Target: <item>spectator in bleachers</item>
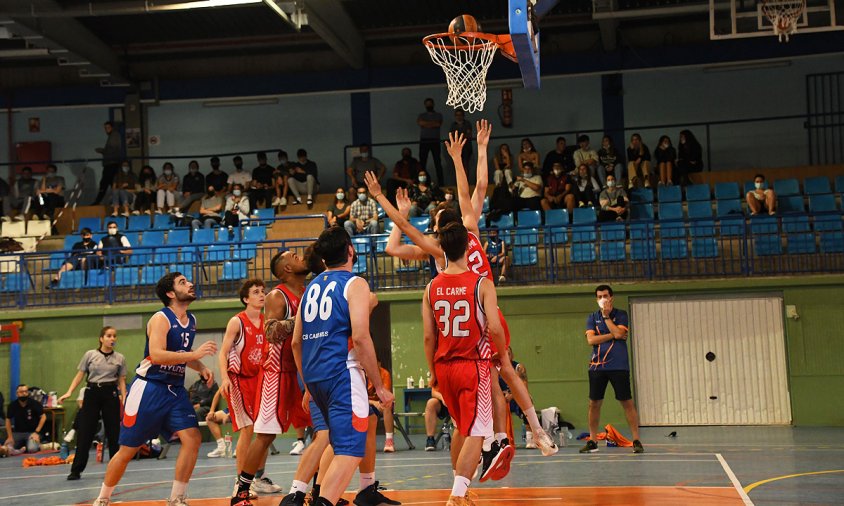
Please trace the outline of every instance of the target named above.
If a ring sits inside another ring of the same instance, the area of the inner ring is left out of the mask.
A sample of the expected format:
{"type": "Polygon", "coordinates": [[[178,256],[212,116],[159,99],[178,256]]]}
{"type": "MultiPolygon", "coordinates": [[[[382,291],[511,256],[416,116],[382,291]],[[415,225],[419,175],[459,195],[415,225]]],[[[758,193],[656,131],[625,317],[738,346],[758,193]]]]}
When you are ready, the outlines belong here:
{"type": "Polygon", "coordinates": [[[206,184],[213,187],[217,194],[220,194],[227,188],[228,174],[221,170],[220,165],[220,159],[215,156],[210,159],[211,170],[206,177],[206,184]]]}
{"type": "Polygon", "coordinates": [[[377,158],[371,156],[371,146],[368,144],[363,144],[359,146],[359,156],[354,157],[346,171],[350,181],[349,194],[353,193],[353,190],[364,184],[363,178],[363,174],[369,171],[376,175],[381,183],[386,172],[386,166],[377,158]]]}
{"type": "Polygon", "coordinates": [[[412,157],[412,153],[410,148],[406,147],[401,150],[402,158],[395,164],[392,176],[387,183],[387,197],[391,202],[395,202],[395,193],[398,188],[408,188],[414,184],[414,177],[423,167],[419,161],[412,157]]]}
{"type": "Polygon", "coordinates": [[[554,163],[551,174],[546,178],[544,190],[544,197],[541,201],[542,210],[559,209],[564,207],[572,214],[575,203],[575,198],[572,192],[572,185],[568,175],[564,171],[561,163],[554,163]]]}
{"type": "Polygon", "coordinates": [[[631,137],[630,143],[627,149],[627,157],[628,167],[627,171],[629,179],[629,189],[643,182],[644,187],[649,188],[651,185],[650,178],[651,154],[648,147],[642,141],[640,134],[634,133],[631,137]]]}
{"type": "Polygon", "coordinates": [[[628,215],[629,200],[625,190],[621,185],[617,185],[614,176],[607,176],[606,189],[602,191],[599,198],[600,204],[600,211],[598,215],[598,221],[602,222],[611,221],[624,221],[628,215]]]}
{"type": "Polygon", "coordinates": [[[446,188],[443,193],[443,199],[442,203],[446,206],[454,211],[459,215],[461,214],[459,204],[456,199],[454,189],[450,188],[446,188]]]}
{"type": "Polygon", "coordinates": [[[493,180],[495,185],[501,185],[503,181],[506,181],[506,185],[512,184],[514,178],[513,175],[513,158],[508,144],[500,144],[493,159],[494,169],[493,180]]]}
{"type": "Polygon", "coordinates": [[[746,194],[746,201],[749,209],[752,215],[757,215],[761,213],[766,213],[770,215],[775,215],[777,202],[776,198],[776,194],[774,190],[766,187],[765,176],[761,174],[757,174],[754,178],[754,189],[746,194]]]}
{"type": "Polygon", "coordinates": [[[217,445],[216,448],[207,454],[207,458],[220,458],[226,456],[225,440],[220,426],[230,422],[230,418],[228,409],[221,410],[217,410],[218,405],[221,397],[221,392],[219,388],[213,398],[211,406],[205,419],[208,428],[217,445]]]}
{"type": "Polygon", "coordinates": [[[673,184],[673,172],[675,161],[677,157],[675,148],[671,144],[670,138],[666,135],[662,135],[659,139],[658,145],[654,152],[654,157],[657,167],[659,175],[659,185],[669,185],[673,184]]]}
{"type": "MultiPolygon", "coordinates": [[[[2,221],[9,221],[9,218],[5,214],[6,202],[10,195],[11,189],[7,182],[0,176],[0,198],[3,202],[2,209],[4,213],[2,217],[2,221]]],[[[2,409],[1,405],[0,409],[2,409]]]]}
{"type": "MultiPolygon", "coordinates": [[[[434,102],[432,98],[427,98],[423,101],[426,112],[421,113],[417,118],[417,123],[420,128],[419,157],[421,166],[426,169],[428,156],[429,152],[431,154],[439,183],[442,184],[443,174],[441,155],[440,129],[443,122],[442,114],[434,111],[434,102]]],[[[409,173],[416,174],[416,168],[409,173]]]]}
{"type": "Polygon", "coordinates": [[[8,198],[3,199],[5,216],[11,216],[14,221],[22,221],[26,212],[31,209],[34,214],[40,213],[41,207],[36,196],[37,181],[32,177],[32,171],[31,167],[26,166],[21,169],[21,174],[13,184],[8,198]]]}
{"type": "Polygon", "coordinates": [[[199,163],[195,160],[189,161],[189,172],[184,177],[181,182],[181,194],[179,195],[177,208],[175,213],[177,217],[181,218],[185,212],[188,212],[193,203],[201,200],[205,193],[206,187],[205,176],[199,170],[199,163]]]}
{"type": "Polygon", "coordinates": [[[158,178],[156,186],[156,202],[157,206],[156,211],[157,214],[162,214],[166,211],[171,212],[175,212],[175,195],[179,189],[180,181],[179,176],[174,173],[173,164],[167,161],[163,167],[163,173],[158,178]]]}
{"type": "Polygon", "coordinates": [[[129,216],[129,210],[130,206],[135,200],[134,196],[137,190],[137,180],[128,161],[122,161],[120,170],[113,180],[112,195],[111,194],[113,210],[111,214],[112,217],[117,217],[122,206],[123,209],[123,216],[129,216]]]}
{"type": "Polygon", "coordinates": [[[151,210],[153,205],[153,197],[156,191],[157,179],[154,169],[150,165],[146,165],[141,168],[138,180],[139,187],[135,199],[133,215],[139,215],[142,213],[147,214],[151,214],[151,210]]]}
{"type": "Polygon", "coordinates": [[[209,388],[206,380],[201,377],[197,381],[192,384],[188,390],[188,394],[196,415],[196,420],[205,420],[207,416],[211,411],[212,402],[219,389],[219,387],[215,380],[209,388]]]}
{"type": "Polygon", "coordinates": [[[571,151],[567,147],[567,142],[564,136],[559,136],[555,142],[555,149],[547,154],[543,162],[542,173],[543,178],[545,178],[551,173],[554,163],[560,163],[566,173],[571,173],[575,171],[576,167],[571,151]]]}
{"type": "Polygon", "coordinates": [[[327,209],[326,213],[329,226],[344,226],[350,215],[351,207],[346,200],[345,192],[343,188],[337,188],[335,195],[335,199],[332,205],[327,209]]]}
{"type": "Polygon", "coordinates": [[[577,140],[579,148],[574,154],[574,162],[577,167],[584,164],[588,167],[591,176],[596,177],[598,173],[599,159],[597,152],[590,148],[590,137],[584,134],[579,136],[577,140]]]}
{"type": "Polygon", "coordinates": [[[690,130],[681,130],[679,138],[676,166],[679,179],[679,184],[683,186],[692,184],[689,174],[703,171],[702,147],[694,135],[690,130]]]}
{"type": "Polygon", "coordinates": [[[63,274],[68,271],[83,269],[97,268],[98,264],[98,258],[96,254],[97,243],[93,242],[92,231],[86,227],[81,230],[81,240],[72,246],[71,253],[67,260],[62,265],[53,277],[50,282],[49,288],[57,286],[63,274]]]}
{"type": "Polygon", "coordinates": [[[199,213],[199,218],[192,220],[192,229],[198,229],[202,227],[207,228],[212,228],[217,225],[222,221],[223,202],[223,198],[218,194],[213,186],[209,185],[205,194],[201,202],[199,213]]]}
{"type": "MultiPolygon", "coordinates": [[[[525,162],[530,162],[534,168],[538,168],[540,165],[540,155],[533,143],[528,137],[521,140],[521,149],[517,158],[517,167],[523,170],[525,162]]],[[[543,178],[546,174],[542,174],[543,178]]],[[[468,165],[464,166],[468,168],[468,165]]]]}
{"type": "Polygon", "coordinates": [[[441,199],[441,193],[436,185],[428,181],[428,173],[423,169],[417,173],[417,182],[413,185],[409,191],[409,197],[411,201],[410,217],[418,217],[424,215],[428,215],[439,203],[441,199]]]}
{"type": "Polygon", "coordinates": [[[297,162],[294,162],[291,167],[291,176],[289,179],[290,190],[293,194],[295,198],[294,204],[302,204],[301,193],[307,193],[307,205],[312,207],[314,196],[319,190],[318,168],[316,163],[308,159],[306,150],[300,148],[297,152],[297,162]]]}
{"type": "Polygon", "coordinates": [[[605,134],[602,139],[602,145],[598,153],[599,162],[598,169],[598,175],[597,180],[603,185],[605,183],[607,175],[612,174],[616,179],[619,184],[623,184],[626,176],[623,164],[619,162],[619,156],[617,150],[611,137],[605,134]]]}
{"type": "Polygon", "coordinates": [[[357,199],[350,205],[350,217],[344,224],[345,229],[350,236],[354,236],[360,234],[376,234],[379,232],[378,215],[376,203],[373,199],[369,198],[366,187],[363,186],[357,189],[357,199]]]}
{"type": "MultiPolygon", "coordinates": [[[[57,175],[57,167],[53,164],[46,165],[46,172],[41,181],[37,191],[42,200],[42,219],[53,220],[55,209],[60,208],[65,205],[64,192],[66,186],[64,177],[57,175]]],[[[128,214],[128,206],[127,208],[127,216],[128,214]]]]}
{"type": "MultiPolygon", "coordinates": [[[[454,132],[462,133],[466,140],[461,153],[461,159],[465,168],[470,167],[473,154],[472,139],[474,138],[472,122],[465,120],[465,112],[460,109],[456,109],[454,115],[455,121],[450,125],[449,133],[454,132]]],[[[438,185],[443,186],[445,185],[444,179],[438,176],[438,185]]]]}
{"type": "Polygon", "coordinates": [[[288,155],[284,150],[280,150],[277,154],[278,161],[278,165],[273,175],[274,183],[275,197],[272,204],[274,206],[287,206],[287,197],[289,190],[289,185],[290,167],[288,155]]]}
{"type": "Polygon", "coordinates": [[[588,207],[586,206],[598,207],[599,202],[598,197],[601,191],[601,186],[595,178],[590,175],[587,166],[581,165],[578,169],[577,173],[572,179],[572,191],[574,203],[578,207],[588,207]]]}
{"type": "Polygon", "coordinates": [[[251,182],[252,177],[249,172],[243,170],[243,161],[241,156],[234,156],[233,161],[235,169],[229,176],[227,182],[229,195],[233,190],[235,184],[240,184],[242,191],[249,187],[251,182]]]}
{"type": "Polygon", "coordinates": [[[525,209],[536,210],[541,210],[542,187],[543,189],[542,177],[534,172],[535,164],[529,161],[525,161],[522,165],[522,175],[517,177],[512,187],[516,201],[515,210],[525,209]]]}
{"type": "Polygon", "coordinates": [[[499,284],[506,281],[506,272],[509,262],[506,243],[499,237],[499,229],[495,226],[490,226],[488,232],[487,241],[484,243],[483,248],[492,268],[495,269],[500,267],[500,271],[498,279],[499,284]]]}
{"type": "Polygon", "coordinates": [[[107,222],[107,235],[102,238],[97,245],[96,254],[102,259],[104,256],[107,263],[112,265],[125,263],[132,251],[130,242],[127,237],[120,233],[119,234],[117,222],[111,221],[107,222]]]}
{"type": "Polygon", "coordinates": [[[120,132],[116,129],[111,121],[104,122],[104,130],[107,136],[107,140],[104,148],[96,148],[96,152],[102,155],[103,174],[99,186],[99,190],[93,205],[99,205],[102,201],[107,190],[111,187],[114,177],[119,169],[121,161],[123,157],[123,144],[120,132]]]}
{"type": "Polygon", "coordinates": [[[249,201],[243,193],[243,187],[240,183],[235,183],[232,189],[231,195],[226,199],[224,216],[223,220],[225,225],[230,229],[239,225],[240,220],[249,220],[250,205],[249,201]]]}
{"type": "Polygon", "coordinates": [[[5,444],[10,455],[16,455],[24,452],[35,453],[40,450],[40,433],[46,422],[46,416],[43,412],[42,405],[29,397],[29,390],[26,384],[19,384],[16,391],[17,397],[8,406],[6,413],[7,417],[5,422],[7,437],[5,444]]]}
{"type": "Polygon", "coordinates": [[[258,166],[253,169],[250,187],[248,194],[250,209],[268,208],[272,206],[273,201],[275,197],[275,189],[273,173],[275,169],[267,163],[267,154],[260,151],[257,155],[258,166]],[[258,205],[263,202],[263,206],[258,205]]]}

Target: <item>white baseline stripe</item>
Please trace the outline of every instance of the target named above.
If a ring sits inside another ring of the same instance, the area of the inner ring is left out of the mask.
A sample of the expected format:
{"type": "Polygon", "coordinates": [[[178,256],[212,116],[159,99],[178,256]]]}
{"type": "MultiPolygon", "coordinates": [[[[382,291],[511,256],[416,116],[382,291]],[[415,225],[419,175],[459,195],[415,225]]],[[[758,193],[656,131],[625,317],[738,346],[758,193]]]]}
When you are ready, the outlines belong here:
{"type": "Polygon", "coordinates": [[[715,455],[741,498],[746,506],[754,506],[754,504],[745,491],[734,473],[726,461],[719,452],[715,454],[715,455]]]}

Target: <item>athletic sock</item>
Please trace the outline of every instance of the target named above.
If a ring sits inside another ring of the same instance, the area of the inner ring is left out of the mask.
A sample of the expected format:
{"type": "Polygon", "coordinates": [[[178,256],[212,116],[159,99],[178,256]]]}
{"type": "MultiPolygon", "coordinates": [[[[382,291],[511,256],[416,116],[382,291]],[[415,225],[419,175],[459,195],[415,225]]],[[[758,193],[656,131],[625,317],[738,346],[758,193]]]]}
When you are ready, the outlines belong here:
{"type": "Polygon", "coordinates": [[[500,433],[495,433],[495,440],[499,443],[501,443],[502,440],[507,438],[507,434],[503,432],[498,432],[500,433]]]}
{"type": "Polygon", "coordinates": [[[181,496],[185,496],[188,483],[184,482],[174,481],[172,486],[170,498],[171,501],[181,496]]]}
{"type": "Polygon", "coordinates": [[[360,473],[360,490],[364,490],[366,488],[375,483],[375,472],[369,473],[360,473]]]}
{"type": "Polygon", "coordinates": [[[491,446],[494,439],[492,436],[488,436],[484,438],[482,445],[482,451],[487,452],[491,450],[491,446]]]}
{"type": "Polygon", "coordinates": [[[225,440],[224,438],[220,438],[216,440],[216,443],[218,447],[224,447],[225,445],[225,440]]]}
{"type": "Polygon", "coordinates": [[[254,478],[254,475],[242,471],[238,478],[237,483],[237,487],[238,487],[237,491],[238,493],[249,490],[254,478]]]}
{"type": "Polygon", "coordinates": [[[388,432],[386,433],[385,434],[385,438],[388,439],[393,439],[394,433],[390,433],[388,432]]]}
{"type": "Polygon", "coordinates": [[[293,480],[291,488],[289,493],[293,494],[297,492],[307,493],[308,486],[307,483],[297,480],[293,480]]]}
{"type": "Polygon", "coordinates": [[[265,469],[260,469],[255,473],[254,478],[256,480],[260,479],[264,474],[265,469]]]}
{"type": "Polygon", "coordinates": [[[471,482],[471,480],[462,476],[456,475],[455,474],[451,496],[460,497],[465,497],[466,493],[471,482]]]}
{"type": "Polygon", "coordinates": [[[305,439],[303,438],[297,438],[298,441],[304,444],[305,443],[305,439]]]}
{"type": "Polygon", "coordinates": [[[534,432],[542,428],[537,416],[533,404],[526,409],[525,408],[524,413],[532,430],[534,432]]]}
{"type": "Polygon", "coordinates": [[[110,487],[105,485],[105,483],[103,483],[101,487],[101,490],[99,494],[98,499],[110,499],[112,494],[115,487],[114,486],[110,487]]]}

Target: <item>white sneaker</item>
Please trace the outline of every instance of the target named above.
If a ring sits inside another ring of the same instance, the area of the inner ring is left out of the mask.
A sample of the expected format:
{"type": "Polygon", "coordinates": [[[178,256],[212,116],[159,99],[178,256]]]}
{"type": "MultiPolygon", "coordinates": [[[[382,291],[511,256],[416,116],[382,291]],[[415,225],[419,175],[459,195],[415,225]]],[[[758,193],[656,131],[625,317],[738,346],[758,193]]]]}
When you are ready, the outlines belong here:
{"type": "Polygon", "coordinates": [[[72,428],[64,437],[64,441],[68,443],[72,442],[75,435],[75,429],[72,428]]]}
{"type": "Polygon", "coordinates": [[[140,215],[140,211],[136,210],[133,210],[131,214],[136,216],[140,215]]]}
{"type": "Polygon", "coordinates": [[[186,495],[181,495],[176,498],[171,500],[168,499],[166,503],[167,506],[189,506],[187,502],[186,501],[186,495]]]}
{"type": "Polygon", "coordinates": [[[649,179],[645,179],[644,187],[646,188],[650,188],[651,186],[650,180],[649,179]]]}
{"type": "Polygon", "coordinates": [[[225,446],[223,445],[224,446],[219,446],[214,450],[208,453],[207,456],[209,458],[220,458],[225,456],[225,446]]]}
{"type": "Polygon", "coordinates": [[[5,222],[9,222],[12,220],[9,217],[4,215],[5,216],[0,217],[0,221],[5,222]]]}
{"type": "Polygon", "coordinates": [[[24,219],[23,215],[16,215],[13,219],[13,221],[19,222],[24,220],[24,219]]]}
{"type": "Polygon", "coordinates": [[[525,448],[528,449],[536,449],[537,447],[534,443],[533,438],[533,434],[532,432],[528,432],[526,433],[525,442],[525,448]]]}
{"type": "Polygon", "coordinates": [[[288,453],[291,455],[300,455],[302,454],[305,447],[304,443],[298,440],[296,440],[292,445],[292,450],[288,453]]]}
{"type": "Polygon", "coordinates": [[[548,434],[542,429],[538,429],[534,434],[534,440],[538,448],[540,449],[543,456],[551,456],[557,453],[559,449],[548,434]]]}
{"type": "Polygon", "coordinates": [[[275,197],[273,200],[271,205],[274,207],[276,206],[280,206],[281,204],[281,200],[279,197],[275,197]]]}
{"type": "Polygon", "coordinates": [[[285,206],[287,205],[287,199],[286,197],[282,197],[280,200],[280,204],[278,205],[285,206]]]}
{"type": "Polygon", "coordinates": [[[273,483],[270,479],[263,475],[261,478],[254,480],[252,484],[250,489],[254,492],[260,494],[271,494],[280,492],[283,488],[273,483]]]}
{"type": "Polygon", "coordinates": [[[173,215],[177,218],[183,218],[184,216],[184,215],[181,211],[177,210],[176,209],[173,213],[173,215]]]}
{"type": "Polygon", "coordinates": [[[110,500],[111,499],[106,499],[98,498],[93,504],[93,506],[109,506],[110,500]]]}
{"type": "Polygon", "coordinates": [[[498,278],[499,285],[500,284],[506,282],[506,277],[502,275],[498,278]]]}

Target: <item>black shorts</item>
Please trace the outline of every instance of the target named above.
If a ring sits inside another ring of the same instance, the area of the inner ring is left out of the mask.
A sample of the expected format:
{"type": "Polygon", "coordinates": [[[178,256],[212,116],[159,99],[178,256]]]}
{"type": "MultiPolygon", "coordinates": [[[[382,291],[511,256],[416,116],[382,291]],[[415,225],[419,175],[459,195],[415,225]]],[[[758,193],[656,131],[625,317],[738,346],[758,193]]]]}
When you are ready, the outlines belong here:
{"type": "Polygon", "coordinates": [[[589,370],[589,399],[594,401],[603,400],[608,383],[611,383],[614,391],[616,400],[623,401],[632,399],[630,380],[630,373],[626,370],[611,370],[607,371],[603,370],[589,370]]]}
{"type": "Polygon", "coordinates": [[[440,401],[440,409],[437,415],[437,417],[441,420],[445,420],[449,418],[450,416],[448,409],[445,405],[445,404],[440,401]]]}

